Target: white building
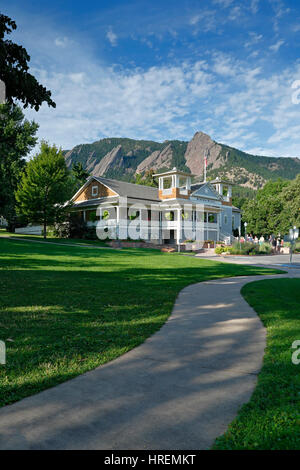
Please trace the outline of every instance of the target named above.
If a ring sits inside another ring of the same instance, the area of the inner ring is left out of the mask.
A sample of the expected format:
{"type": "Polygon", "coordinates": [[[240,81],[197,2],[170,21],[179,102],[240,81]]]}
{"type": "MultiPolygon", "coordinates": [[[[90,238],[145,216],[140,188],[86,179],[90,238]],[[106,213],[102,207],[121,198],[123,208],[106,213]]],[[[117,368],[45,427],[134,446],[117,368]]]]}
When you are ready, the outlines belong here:
{"type": "Polygon", "coordinates": [[[213,181],[191,184],[192,175],[173,168],[173,170],[154,175],[158,182],[158,188],[140,185],[99,177],[92,176],[87,181],[72,198],[72,211],[76,211],[89,225],[97,227],[97,233],[102,231],[103,237],[125,239],[130,238],[143,240],[156,243],[180,244],[186,240],[213,241],[232,241],[233,230],[240,230],[241,218],[240,210],[232,205],[232,183],[217,179],[213,181]]]}

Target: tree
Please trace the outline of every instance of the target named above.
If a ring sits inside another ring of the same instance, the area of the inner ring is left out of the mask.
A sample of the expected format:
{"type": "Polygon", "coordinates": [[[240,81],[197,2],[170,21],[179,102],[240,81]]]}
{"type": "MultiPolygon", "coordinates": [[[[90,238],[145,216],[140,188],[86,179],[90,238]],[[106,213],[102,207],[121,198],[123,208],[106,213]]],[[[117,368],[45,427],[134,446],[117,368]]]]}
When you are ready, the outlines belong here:
{"type": "Polygon", "coordinates": [[[21,177],[21,175],[26,163],[25,158],[36,144],[37,140],[36,134],[38,126],[34,121],[30,122],[24,119],[24,115],[21,109],[15,105],[3,104],[0,107],[0,215],[4,216],[7,220],[9,225],[9,230],[14,230],[14,225],[16,220],[15,205],[15,196],[14,194],[21,177]]]}
{"type": "Polygon", "coordinates": [[[89,174],[86,170],[85,171],[81,162],[79,162],[74,164],[73,163],[71,174],[72,172],[72,175],[75,179],[78,184],[79,185],[80,185],[78,189],[85,183],[87,179],[90,175],[89,174]]]}
{"type": "Polygon", "coordinates": [[[134,182],[136,184],[145,185],[147,186],[158,187],[157,181],[153,178],[154,170],[152,169],[148,170],[145,171],[144,175],[143,175],[139,173],[135,175],[134,182]]]}
{"type": "MultiPolygon", "coordinates": [[[[247,231],[256,235],[284,234],[287,233],[289,226],[289,220],[292,214],[288,206],[291,204],[291,199],[287,196],[291,194],[290,187],[295,183],[283,179],[279,179],[274,181],[268,181],[262,189],[258,191],[255,200],[250,200],[243,206],[243,218],[248,224],[247,231]]],[[[295,221],[298,217],[294,217],[295,221]]]]}
{"type": "Polygon", "coordinates": [[[286,232],[292,227],[295,226],[300,227],[300,174],[298,174],[296,179],[292,180],[290,184],[284,187],[281,193],[281,198],[283,207],[282,216],[282,225],[286,232]]]}
{"type": "Polygon", "coordinates": [[[0,13],[0,79],[6,84],[6,99],[9,104],[13,104],[17,99],[23,103],[25,108],[29,106],[38,111],[44,101],[50,106],[55,107],[57,106],[51,98],[51,92],[38,82],[36,78],[28,72],[29,68],[28,64],[30,57],[25,48],[5,38],[5,35],[11,34],[17,27],[15,21],[0,13]]]}
{"type": "Polygon", "coordinates": [[[21,215],[25,216],[31,221],[43,224],[43,230],[44,238],[46,238],[48,225],[60,220],[67,211],[67,207],[64,203],[70,198],[70,191],[68,187],[68,172],[62,151],[57,149],[55,145],[51,146],[45,142],[41,143],[40,153],[28,162],[19,187],[16,193],[17,207],[17,212],[21,215]]]}

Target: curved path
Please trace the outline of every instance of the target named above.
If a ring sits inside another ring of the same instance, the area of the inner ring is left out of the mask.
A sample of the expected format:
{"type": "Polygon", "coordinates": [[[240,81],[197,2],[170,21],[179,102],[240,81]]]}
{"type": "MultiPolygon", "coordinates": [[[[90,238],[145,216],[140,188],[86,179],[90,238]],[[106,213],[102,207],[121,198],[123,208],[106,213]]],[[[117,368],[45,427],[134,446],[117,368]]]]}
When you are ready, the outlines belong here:
{"type": "Polygon", "coordinates": [[[265,345],[265,330],[256,314],[240,295],[240,288],[251,281],[271,278],[275,276],[251,276],[208,281],[189,286],[179,294],[171,316],[161,330],[130,352],[107,364],[63,384],[0,409],[0,449],[177,449],[208,449],[216,437],[224,432],[242,404],[248,401],[255,386],[258,372],[261,366],[265,345]]]}

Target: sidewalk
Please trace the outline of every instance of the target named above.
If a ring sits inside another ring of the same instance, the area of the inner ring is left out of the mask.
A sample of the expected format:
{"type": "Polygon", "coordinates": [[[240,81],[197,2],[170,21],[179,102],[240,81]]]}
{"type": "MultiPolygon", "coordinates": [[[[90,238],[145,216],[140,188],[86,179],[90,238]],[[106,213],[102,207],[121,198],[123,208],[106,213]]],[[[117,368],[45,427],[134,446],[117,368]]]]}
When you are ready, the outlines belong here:
{"type": "MultiPolygon", "coordinates": [[[[295,265],[289,267],[290,262],[290,258],[289,254],[280,254],[276,255],[261,255],[257,256],[235,255],[213,256],[206,256],[205,259],[209,259],[215,261],[225,262],[229,263],[249,265],[262,266],[266,267],[267,266],[271,268],[274,267],[280,268],[281,265],[284,265],[284,271],[288,267],[291,269],[298,269],[300,266],[300,254],[293,254],[292,261],[292,265],[295,265]]],[[[202,256],[202,252],[194,256],[200,259],[202,256]]]]}

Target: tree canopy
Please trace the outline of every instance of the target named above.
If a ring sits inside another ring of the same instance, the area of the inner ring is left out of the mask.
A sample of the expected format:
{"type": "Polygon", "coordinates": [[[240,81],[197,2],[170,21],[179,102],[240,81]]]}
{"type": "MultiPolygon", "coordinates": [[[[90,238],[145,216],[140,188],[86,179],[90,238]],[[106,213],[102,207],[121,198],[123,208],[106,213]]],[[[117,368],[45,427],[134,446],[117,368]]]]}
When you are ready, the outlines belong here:
{"type": "Polygon", "coordinates": [[[15,198],[14,193],[16,189],[25,165],[25,158],[36,144],[37,140],[36,134],[38,126],[35,122],[26,120],[22,111],[19,107],[3,103],[0,107],[0,215],[3,215],[8,221],[10,229],[12,229],[15,221],[15,198]]]}
{"type": "Polygon", "coordinates": [[[85,171],[81,162],[77,162],[79,163],[74,163],[72,167],[72,172],[71,170],[72,175],[75,179],[79,186],[78,190],[85,182],[90,175],[89,174],[86,170],[85,171]]]}
{"type": "Polygon", "coordinates": [[[257,192],[256,198],[247,202],[243,208],[243,220],[248,222],[247,231],[256,235],[287,234],[290,228],[295,225],[299,228],[300,222],[300,173],[295,180],[290,181],[279,179],[275,181],[268,181],[263,188],[257,192]]]}
{"type": "Polygon", "coordinates": [[[65,202],[70,198],[68,182],[69,175],[62,152],[55,145],[51,146],[45,142],[41,143],[40,153],[28,162],[19,187],[16,193],[17,207],[18,214],[25,216],[31,221],[43,224],[44,232],[44,238],[46,238],[47,226],[59,220],[66,210],[65,202]]]}
{"type": "Polygon", "coordinates": [[[33,75],[28,72],[29,68],[28,64],[31,58],[25,48],[17,44],[6,38],[6,35],[10,35],[17,27],[15,21],[8,17],[0,13],[0,79],[5,83],[6,89],[6,99],[9,104],[15,103],[17,99],[22,102],[25,108],[29,106],[38,111],[44,101],[51,107],[56,107],[55,103],[51,98],[51,92],[41,85],[33,75]]]}

